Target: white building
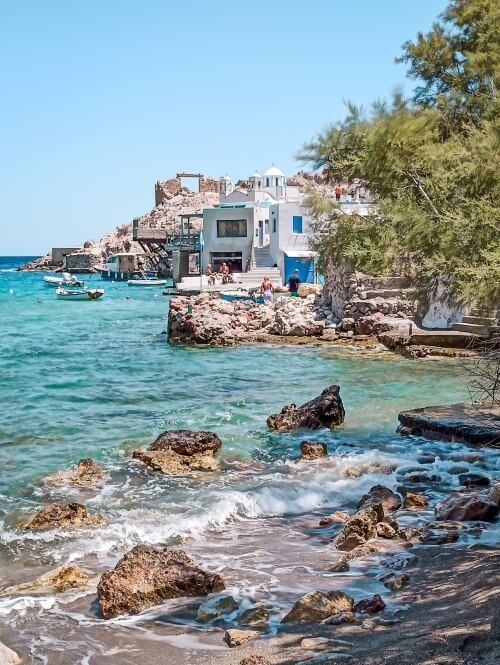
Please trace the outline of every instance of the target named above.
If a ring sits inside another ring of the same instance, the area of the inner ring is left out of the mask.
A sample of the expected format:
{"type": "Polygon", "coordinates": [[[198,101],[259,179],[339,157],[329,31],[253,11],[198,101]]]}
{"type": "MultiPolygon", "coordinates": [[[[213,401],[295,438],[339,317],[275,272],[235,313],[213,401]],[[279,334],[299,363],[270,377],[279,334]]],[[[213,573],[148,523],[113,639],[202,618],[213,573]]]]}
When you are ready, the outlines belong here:
{"type": "Polygon", "coordinates": [[[245,189],[233,189],[229,186],[219,194],[219,205],[203,210],[203,228],[204,246],[202,258],[203,271],[208,264],[216,271],[224,260],[234,273],[243,273],[242,279],[254,277],[257,283],[266,272],[276,281],[285,282],[297,267],[303,281],[314,281],[314,253],[309,250],[310,225],[311,219],[301,204],[303,199],[298,187],[288,186],[285,174],[273,164],[264,174],[256,172],[247,179],[245,189]]]}

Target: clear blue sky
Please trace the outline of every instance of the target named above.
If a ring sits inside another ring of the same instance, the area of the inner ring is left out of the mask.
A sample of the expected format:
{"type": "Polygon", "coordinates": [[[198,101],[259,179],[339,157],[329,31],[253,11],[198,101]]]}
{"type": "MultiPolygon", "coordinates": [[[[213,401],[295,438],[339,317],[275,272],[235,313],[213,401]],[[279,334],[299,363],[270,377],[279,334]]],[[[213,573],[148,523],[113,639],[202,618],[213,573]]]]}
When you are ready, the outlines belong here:
{"type": "Polygon", "coordinates": [[[0,107],[1,219],[0,254],[43,254],[53,246],[71,245],[95,237],[149,210],[154,202],[154,181],[174,176],[178,170],[196,170],[215,177],[227,173],[236,179],[275,163],[290,174],[299,168],[293,157],[304,142],[343,114],[343,99],[365,104],[405,83],[405,69],[393,63],[402,43],[420,30],[426,31],[446,4],[445,0],[309,0],[235,1],[173,0],[2,0],[0,7],[0,107]]]}

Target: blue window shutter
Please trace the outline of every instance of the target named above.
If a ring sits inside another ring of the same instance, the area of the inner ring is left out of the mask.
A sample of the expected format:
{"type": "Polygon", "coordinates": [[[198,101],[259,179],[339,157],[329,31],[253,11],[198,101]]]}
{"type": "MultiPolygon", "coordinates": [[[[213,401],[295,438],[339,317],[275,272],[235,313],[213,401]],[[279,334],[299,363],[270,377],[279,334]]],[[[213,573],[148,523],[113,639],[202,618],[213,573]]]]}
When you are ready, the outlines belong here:
{"type": "Polygon", "coordinates": [[[302,216],[293,216],[293,233],[297,234],[301,234],[302,232],[302,216]]]}

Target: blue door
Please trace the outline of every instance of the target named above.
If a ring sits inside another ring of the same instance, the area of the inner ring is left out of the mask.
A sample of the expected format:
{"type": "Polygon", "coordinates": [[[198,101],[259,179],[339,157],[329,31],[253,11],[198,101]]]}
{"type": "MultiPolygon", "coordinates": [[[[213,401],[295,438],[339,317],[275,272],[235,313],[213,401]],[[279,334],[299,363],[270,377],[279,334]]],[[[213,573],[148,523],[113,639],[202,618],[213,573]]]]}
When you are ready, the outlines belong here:
{"type": "Polygon", "coordinates": [[[303,259],[296,257],[290,257],[285,254],[284,260],[285,284],[286,284],[289,278],[293,273],[295,269],[299,269],[299,276],[301,281],[305,283],[314,283],[314,258],[309,258],[303,259]]]}

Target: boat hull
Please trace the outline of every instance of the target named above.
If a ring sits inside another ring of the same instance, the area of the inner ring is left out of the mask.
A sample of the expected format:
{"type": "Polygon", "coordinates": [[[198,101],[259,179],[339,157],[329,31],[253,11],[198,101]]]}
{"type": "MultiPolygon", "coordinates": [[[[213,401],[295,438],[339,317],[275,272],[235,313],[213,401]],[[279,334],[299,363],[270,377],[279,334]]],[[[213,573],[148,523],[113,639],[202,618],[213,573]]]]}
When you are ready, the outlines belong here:
{"type": "Polygon", "coordinates": [[[156,273],[146,271],[146,273],[139,271],[130,272],[116,271],[100,268],[99,272],[102,279],[112,281],[121,281],[126,282],[126,281],[142,277],[145,274],[149,278],[156,278],[156,273]]]}
{"type": "Polygon", "coordinates": [[[58,300],[77,301],[88,301],[97,300],[104,296],[104,289],[93,289],[74,291],[62,289],[57,289],[56,293],[56,297],[58,300]]]}
{"type": "Polygon", "coordinates": [[[168,280],[164,279],[131,279],[126,282],[130,286],[148,287],[159,286],[165,286],[168,280]]]}

